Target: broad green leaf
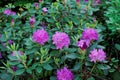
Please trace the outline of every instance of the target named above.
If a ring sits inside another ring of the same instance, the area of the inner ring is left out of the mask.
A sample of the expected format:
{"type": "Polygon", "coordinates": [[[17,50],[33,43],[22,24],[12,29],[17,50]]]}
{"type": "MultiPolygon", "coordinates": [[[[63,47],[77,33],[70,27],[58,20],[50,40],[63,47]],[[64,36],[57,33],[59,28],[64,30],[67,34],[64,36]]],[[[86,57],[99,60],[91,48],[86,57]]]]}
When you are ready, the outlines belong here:
{"type": "Polygon", "coordinates": [[[44,63],[43,68],[47,70],[52,70],[54,68],[49,64],[45,64],[44,63]]]}
{"type": "Polygon", "coordinates": [[[15,75],[20,75],[24,73],[25,71],[25,69],[18,69],[17,71],[16,69],[15,75]]]}
{"type": "Polygon", "coordinates": [[[79,55],[75,53],[70,53],[72,54],[68,54],[67,53],[66,58],[75,59],[79,57],[79,55]]]}
{"type": "Polygon", "coordinates": [[[42,68],[41,67],[37,67],[36,70],[39,74],[40,73],[42,72],[42,68]]]}

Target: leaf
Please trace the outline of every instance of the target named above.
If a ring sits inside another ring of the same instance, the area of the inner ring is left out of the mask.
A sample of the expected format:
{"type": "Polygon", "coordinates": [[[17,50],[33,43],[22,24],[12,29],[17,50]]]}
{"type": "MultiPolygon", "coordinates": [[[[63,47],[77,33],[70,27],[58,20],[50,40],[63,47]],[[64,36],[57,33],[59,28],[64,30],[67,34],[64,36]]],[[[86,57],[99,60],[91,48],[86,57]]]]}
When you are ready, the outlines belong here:
{"type": "Polygon", "coordinates": [[[1,72],[0,76],[0,80],[2,79],[3,80],[12,80],[12,77],[14,76],[10,75],[6,74],[8,73],[4,73],[2,74],[1,72]]]}
{"type": "Polygon", "coordinates": [[[73,70],[77,71],[78,70],[79,70],[81,65],[80,62],[77,62],[74,67],[73,70]]]}
{"type": "Polygon", "coordinates": [[[115,48],[120,51],[120,44],[115,44],[115,48]]]}
{"type": "Polygon", "coordinates": [[[67,53],[66,58],[74,59],[78,58],[78,54],[74,53],[70,53],[72,54],[68,54],[67,53]]]}
{"type": "Polygon", "coordinates": [[[91,77],[86,80],[95,80],[94,77],[91,77]]]}
{"type": "Polygon", "coordinates": [[[32,66],[32,69],[35,69],[38,65],[38,63],[34,63],[32,66]]]}
{"type": "Polygon", "coordinates": [[[56,80],[56,77],[55,76],[51,76],[50,79],[51,80],[56,80]]]}
{"type": "Polygon", "coordinates": [[[99,69],[106,70],[112,68],[108,65],[105,65],[101,64],[97,66],[99,69]]]}
{"type": "Polygon", "coordinates": [[[28,68],[27,71],[26,69],[27,73],[32,74],[32,67],[28,68]]]}
{"type": "Polygon", "coordinates": [[[44,63],[43,68],[47,70],[52,70],[53,69],[51,65],[49,64],[45,64],[44,63]]]}
{"type": "Polygon", "coordinates": [[[40,73],[42,72],[42,68],[41,67],[37,67],[36,70],[39,74],[40,73]]]}
{"type": "Polygon", "coordinates": [[[20,75],[24,73],[25,71],[25,69],[20,69],[15,72],[16,75],[20,75]]]}
{"type": "Polygon", "coordinates": [[[28,65],[30,65],[32,61],[32,59],[30,59],[27,64],[28,65]]]}
{"type": "Polygon", "coordinates": [[[113,80],[120,80],[120,72],[116,72],[112,74],[113,80]]]}

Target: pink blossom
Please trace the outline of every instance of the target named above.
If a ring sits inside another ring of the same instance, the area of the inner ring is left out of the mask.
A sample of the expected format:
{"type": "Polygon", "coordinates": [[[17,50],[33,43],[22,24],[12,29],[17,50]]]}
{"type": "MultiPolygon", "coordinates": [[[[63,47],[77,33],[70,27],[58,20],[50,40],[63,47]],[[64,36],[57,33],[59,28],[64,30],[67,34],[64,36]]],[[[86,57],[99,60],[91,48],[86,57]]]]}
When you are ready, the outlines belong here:
{"type": "Polygon", "coordinates": [[[16,15],[16,12],[12,11],[11,14],[11,15],[15,16],[13,15],[16,15]]]}
{"type": "Polygon", "coordinates": [[[8,40],[9,45],[10,44],[13,44],[13,41],[12,40],[8,40]]]}
{"type": "Polygon", "coordinates": [[[0,51],[0,60],[2,57],[2,53],[0,51]]]}
{"type": "Polygon", "coordinates": [[[42,45],[44,45],[45,42],[47,42],[49,37],[47,32],[43,29],[42,30],[38,29],[38,30],[34,32],[32,37],[33,41],[38,43],[42,45]]]}
{"type": "Polygon", "coordinates": [[[81,2],[79,1],[81,0],[76,0],[77,3],[81,2]]]}
{"type": "Polygon", "coordinates": [[[65,67],[64,68],[57,71],[57,80],[73,80],[73,75],[71,71],[65,67]]]}
{"type": "Polygon", "coordinates": [[[29,21],[29,23],[32,27],[33,26],[35,22],[35,18],[32,16],[29,21]]]}
{"type": "Polygon", "coordinates": [[[98,61],[102,62],[103,61],[104,61],[106,57],[106,53],[101,49],[97,49],[99,50],[95,49],[91,51],[89,55],[89,57],[91,61],[92,62],[96,63],[98,61]]]}
{"type": "Polygon", "coordinates": [[[88,0],[83,0],[86,2],[88,2],[88,0]]]}
{"type": "Polygon", "coordinates": [[[13,51],[11,55],[14,56],[16,56],[16,53],[21,56],[21,55],[25,54],[23,52],[19,50],[20,51],[13,51]]]}
{"type": "Polygon", "coordinates": [[[16,65],[15,67],[14,65],[12,68],[13,71],[16,71],[17,69],[16,65]]]}
{"type": "Polygon", "coordinates": [[[92,40],[98,40],[98,35],[97,31],[93,28],[87,28],[83,31],[82,35],[82,39],[86,39],[91,41],[92,40]]]}
{"type": "Polygon", "coordinates": [[[39,5],[38,3],[34,3],[35,8],[38,9],[39,5]]]}
{"type": "Polygon", "coordinates": [[[11,25],[14,26],[14,22],[15,23],[13,18],[11,21],[11,25]]]}
{"type": "Polygon", "coordinates": [[[46,7],[43,7],[42,10],[43,13],[46,13],[48,11],[46,7]]]}
{"type": "Polygon", "coordinates": [[[42,0],[37,0],[40,2],[42,2],[42,0]]]}
{"type": "Polygon", "coordinates": [[[9,9],[5,9],[4,12],[4,14],[9,15],[11,14],[11,10],[9,9]]]}
{"type": "Polygon", "coordinates": [[[53,44],[57,45],[56,46],[56,49],[61,49],[65,46],[66,47],[68,47],[70,43],[70,40],[68,34],[61,32],[57,32],[53,35],[52,40],[53,40],[53,44]]]}
{"type": "Polygon", "coordinates": [[[89,40],[85,40],[81,39],[82,40],[79,40],[77,44],[79,48],[80,47],[83,51],[84,50],[89,47],[90,41],[89,40]]]}

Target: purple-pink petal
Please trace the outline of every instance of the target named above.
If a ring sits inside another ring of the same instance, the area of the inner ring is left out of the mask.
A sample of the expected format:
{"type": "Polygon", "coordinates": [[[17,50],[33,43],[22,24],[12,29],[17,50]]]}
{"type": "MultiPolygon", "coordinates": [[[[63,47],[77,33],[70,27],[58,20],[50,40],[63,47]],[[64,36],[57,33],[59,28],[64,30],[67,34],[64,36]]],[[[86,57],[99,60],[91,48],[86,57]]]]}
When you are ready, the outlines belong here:
{"type": "Polygon", "coordinates": [[[73,80],[73,74],[70,70],[65,67],[64,68],[57,71],[57,80],[73,80]]]}
{"type": "Polygon", "coordinates": [[[97,31],[93,28],[87,28],[83,31],[82,35],[82,39],[86,39],[91,41],[92,40],[98,40],[98,35],[97,31]]]}
{"type": "Polygon", "coordinates": [[[103,61],[104,61],[106,57],[106,53],[101,49],[97,49],[99,50],[95,49],[91,51],[89,55],[90,61],[96,63],[98,61],[102,62],[103,61]]]}
{"type": "Polygon", "coordinates": [[[43,13],[46,13],[48,11],[46,7],[43,7],[42,9],[43,13]]]}
{"type": "Polygon", "coordinates": [[[10,15],[11,14],[11,10],[9,9],[5,9],[4,12],[5,15],[10,15]]]}
{"type": "Polygon", "coordinates": [[[32,16],[29,21],[29,23],[32,27],[33,26],[35,22],[35,18],[32,16]]]}
{"type": "Polygon", "coordinates": [[[38,43],[42,45],[44,45],[44,43],[48,41],[49,37],[47,32],[43,29],[39,30],[41,29],[39,29],[33,33],[32,39],[33,41],[38,43]]]}
{"type": "Polygon", "coordinates": [[[89,47],[90,41],[89,40],[85,40],[81,39],[82,40],[79,40],[77,44],[78,46],[79,47],[83,50],[87,49],[89,47]]]}
{"type": "Polygon", "coordinates": [[[52,38],[53,42],[54,45],[55,43],[56,49],[62,49],[64,47],[68,47],[70,43],[70,40],[68,34],[67,34],[63,32],[56,32],[53,36],[52,38]]]}

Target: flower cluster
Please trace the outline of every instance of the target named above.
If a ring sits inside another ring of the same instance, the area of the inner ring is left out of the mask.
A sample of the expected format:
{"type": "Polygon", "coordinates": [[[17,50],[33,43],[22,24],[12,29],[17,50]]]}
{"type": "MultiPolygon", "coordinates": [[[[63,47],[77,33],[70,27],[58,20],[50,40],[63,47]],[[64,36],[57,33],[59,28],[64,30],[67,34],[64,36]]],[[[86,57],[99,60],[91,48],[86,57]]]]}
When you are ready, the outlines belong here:
{"type": "Polygon", "coordinates": [[[98,40],[98,34],[96,30],[92,28],[85,28],[87,29],[83,29],[85,30],[83,31],[81,39],[79,40],[77,44],[79,48],[80,47],[83,51],[84,50],[89,47],[90,42],[93,40],[98,40]]]}
{"type": "Polygon", "coordinates": [[[57,71],[57,80],[73,80],[73,76],[72,72],[65,67],[64,68],[57,71]]]}
{"type": "Polygon", "coordinates": [[[97,49],[99,50],[95,49],[91,51],[89,55],[89,57],[91,61],[92,62],[96,63],[98,61],[102,62],[103,61],[104,61],[106,57],[106,53],[101,49],[97,49]]]}
{"type": "Polygon", "coordinates": [[[53,42],[53,44],[55,44],[57,49],[62,49],[64,46],[67,47],[69,46],[70,42],[69,36],[65,33],[61,32],[56,32],[53,36],[52,38],[53,42]]]}
{"type": "Polygon", "coordinates": [[[12,11],[9,9],[5,9],[4,12],[5,15],[16,15],[16,12],[12,11]]]}
{"type": "Polygon", "coordinates": [[[43,29],[42,30],[38,29],[38,30],[34,32],[32,37],[33,41],[38,43],[42,45],[44,45],[45,42],[47,42],[49,37],[47,32],[43,29]]]}
{"type": "Polygon", "coordinates": [[[98,35],[97,31],[93,28],[88,28],[84,29],[84,30],[82,34],[82,39],[86,39],[91,41],[92,40],[98,40],[98,35]]]}

